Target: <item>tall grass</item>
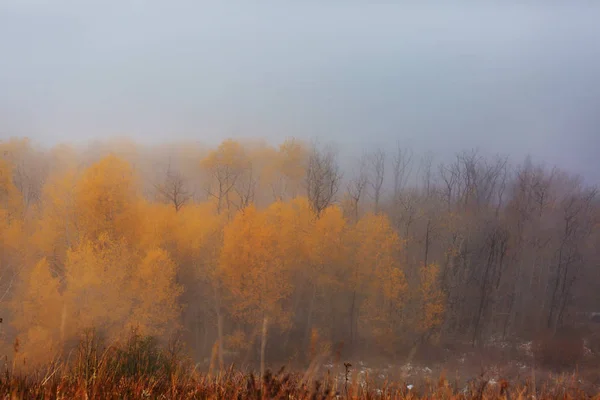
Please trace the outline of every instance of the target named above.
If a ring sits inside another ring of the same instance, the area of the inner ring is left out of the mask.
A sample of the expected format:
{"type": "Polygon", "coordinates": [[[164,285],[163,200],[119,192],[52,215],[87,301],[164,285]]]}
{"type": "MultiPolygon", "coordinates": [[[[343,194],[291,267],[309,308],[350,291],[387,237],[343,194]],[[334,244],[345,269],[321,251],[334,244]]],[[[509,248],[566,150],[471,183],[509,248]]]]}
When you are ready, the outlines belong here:
{"type": "Polygon", "coordinates": [[[481,377],[461,386],[457,382],[452,383],[442,375],[437,380],[426,382],[418,387],[411,387],[402,382],[385,382],[376,386],[370,377],[360,380],[350,364],[345,362],[336,367],[341,371],[327,371],[318,375],[315,368],[307,371],[289,372],[284,368],[275,373],[267,369],[262,377],[253,373],[240,371],[231,366],[227,369],[210,374],[198,371],[191,361],[185,357],[185,351],[178,339],[162,345],[150,337],[145,337],[133,332],[125,342],[105,346],[101,337],[89,330],[81,338],[73,352],[62,360],[55,360],[42,367],[24,372],[7,361],[0,377],[0,397],[4,399],[285,399],[479,399],[562,399],[591,398],[600,400],[600,394],[587,393],[582,390],[576,375],[562,375],[548,382],[536,382],[532,379],[520,383],[504,381],[490,382],[481,377]]]}

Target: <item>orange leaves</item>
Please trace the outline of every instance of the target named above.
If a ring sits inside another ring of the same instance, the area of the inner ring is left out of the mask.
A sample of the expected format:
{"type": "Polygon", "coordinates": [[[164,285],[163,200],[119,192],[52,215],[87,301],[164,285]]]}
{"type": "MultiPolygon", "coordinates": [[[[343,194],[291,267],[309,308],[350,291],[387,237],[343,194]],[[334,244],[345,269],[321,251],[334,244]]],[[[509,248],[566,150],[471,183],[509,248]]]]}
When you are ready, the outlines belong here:
{"type": "Polygon", "coordinates": [[[104,158],[86,170],[77,184],[75,192],[75,207],[80,228],[84,230],[86,237],[94,239],[105,231],[115,238],[126,237],[129,241],[136,237],[136,228],[139,223],[137,183],[129,164],[112,155],[104,158]]]}
{"type": "Polygon", "coordinates": [[[136,179],[130,166],[115,156],[108,156],[79,174],[69,170],[48,180],[43,192],[41,212],[32,246],[38,253],[47,257],[30,269],[25,269],[20,290],[16,294],[13,308],[19,329],[24,333],[24,348],[31,348],[37,341],[60,337],[59,345],[88,328],[99,328],[111,339],[127,332],[129,327],[137,327],[142,334],[164,335],[176,328],[180,309],[178,300],[182,288],[176,283],[177,265],[165,249],[177,222],[174,212],[161,205],[150,205],[139,196],[136,179]],[[45,306],[53,308],[47,314],[43,311],[45,306]]]}
{"type": "Polygon", "coordinates": [[[273,155],[268,169],[269,175],[269,180],[275,199],[295,198],[301,191],[305,176],[308,157],[308,148],[302,143],[294,139],[288,139],[282,143],[273,155]]]}
{"type": "Polygon", "coordinates": [[[22,195],[13,183],[13,169],[11,165],[0,158],[0,289],[3,293],[9,289],[7,286],[11,275],[15,274],[20,267],[27,252],[24,246],[27,237],[24,226],[23,199],[22,195]]]}
{"type": "MultiPolygon", "coordinates": [[[[10,165],[0,162],[0,197],[2,256],[15,265],[24,265],[19,291],[14,294],[13,312],[26,349],[45,341],[61,346],[84,329],[97,327],[111,340],[135,327],[143,334],[166,335],[183,324],[195,328],[198,340],[201,324],[205,324],[203,340],[210,343],[213,325],[220,339],[231,333],[223,343],[240,350],[254,340],[253,331],[264,322],[265,329],[289,330],[295,335],[304,330],[308,344],[312,327],[318,330],[327,342],[351,324],[351,339],[357,339],[357,327],[367,326],[364,336],[384,342],[399,334],[401,312],[405,307],[407,287],[400,255],[401,241],[385,216],[368,214],[357,221],[358,213],[349,220],[331,198],[322,203],[317,216],[308,198],[296,196],[305,187],[309,149],[299,142],[287,141],[277,148],[264,144],[244,144],[228,139],[194,166],[204,172],[207,180],[185,181],[192,185],[184,207],[161,203],[145,192],[134,168],[126,161],[112,154],[83,169],[77,169],[76,156],[67,148],[57,148],[51,156],[57,162],[41,193],[41,199],[25,221],[18,212],[23,198],[14,184],[10,165]],[[21,257],[5,257],[23,246],[24,231],[34,233],[26,248],[30,255],[24,263],[21,257]],[[52,318],[42,312],[45,304],[52,309],[52,318]],[[197,202],[205,188],[207,196],[202,204],[197,202]]],[[[430,325],[439,320],[440,309],[433,283],[422,287],[428,306],[425,312],[430,325]]],[[[324,166],[334,168],[325,154],[324,166]]],[[[125,157],[135,158],[135,151],[125,157]]]]}
{"type": "Polygon", "coordinates": [[[307,147],[302,143],[292,138],[285,141],[279,146],[281,172],[292,181],[295,182],[301,181],[304,177],[309,152],[307,147]]]}
{"type": "Polygon", "coordinates": [[[0,209],[2,213],[1,217],[6,220],[10,220],[21,217],[22,207],[22,198],[21,194],[13,183],[13,169],[10,163],[0,159],[0,209]]]}
{"type": "Polygon", "coordinates": [[[79,234],[75,204],[74,193],[77,182],[77,173],[73,170],[67,170],[59,175],[55,175],[49,178],[42,191],[42,202],[40,206],[40,216],[35,222],[35,230],[32,236],[32,242],[42,256],[52,258],[51,264],[63,263],[67,249],[78,240],[79,234]]]}
{"type": "Polygon", "coordinates": [[[23,347],[20,353],[27,356],[30,364],[42,363],[48,361],[54,356],[54,352],[59,350],[58,345],[60,343],[61,323],[60,317],[64,304],[63,298],[59,291],[59,281],[52,275],[47,261],[43,258],[32,268],[29,274],[20,284],[18,289],[22,294],[21,298],[12,300],[11,308],[15,310],[12,325],[25,335],[22,339],[23,347]]]}
{"type": "Polygon", "coordinates": [[[391,226],[387,217],[382,215],[366,214],[357,224],[353,233],[354,251],[353,255],[356,284],[362,284],[365,290],[382,295],[382,301],[391,302],[398,306],[406,289],[406,282],[399,260],[401,245],[400,239],[391,226]],[[369,283],[375,287],[364,287],[369,283]]]}
{"type": "Polygon", "coordinates": [[[369,329],[377,340],[389,349],[393,348],[398,338],[398,330],[401,326],[400,314],[404,306],[407,289],[407,285],[400,259],[401,241],[391,226],[387,217],[381,215],[367,214],[356,224],[352,239],[354,252],[352,258],[354,262],[350,279],[350,286],[359,292],[364,300],[361,311],[363,327],[369,329]]]}
{"type": "Polygon", "coordinates": [[[419,271],[420,280],[419,295],[420,293],[421,315],[418,324],[418,329],[423,332],[428,332],[438,327],[442,323],[445,310],[444,296],[439,285],[439,266],[435,264],[422,265],[419,271]]]}
{"type": "Polygon", "coordinates": [[[288,322],[288,316],[282,308],[282,302],[291,294],[291,287],[289,279],[289,272],[281,244],[283,239],[278,234],[281,219],[277,218],[277,206],[262,212],[251,206],[238,213],[225,229],[223,246],[221,254],[220,269],[224,283],[233,295],[233,312],[243,319],[257,323],[266,315],[276,317],[277,322],[284,327],[288,322]]]}
{"type": "Polygon", "coordinates": [[[218,215],[211,203],[189,205],[176,214],[175,219],[174,229],[166,234],[172,241],[171,247],[173,254],[179,262],[181,267],[186,266],[193,277],[205,280],[212,280],[215,272],[222,243],[223,227],[227,219],[222,215],[218,215]]]}
{"type": "Polygon", "coordinates": [[[133,271],[132,280],[128,289],[136,296],[132,299],[132,309],[129,325],[138,328],[141,333],[153,335],[161,335],[175,330],[180,309],[177,303],[177,297],[182,293],[182,287],[175,282],[177,267],[167,252],[161,249],[152,249],[137,264],[137,268],[133,271]]]}
{"type": "Polygon", "coordinates": [[[68,325],[70,333],[74,335],[81,330],[101,326],[112,336],[121,328],[130,311],[131,293],[128,287],[135,259],[123,241],[112,240],[107,234],[102,234],[96,241],[84,241],[73,249],[68,251],[65,267],[65,297],[67,301],[69,312],[68,325]]]}
{"type": "Polygon", "coordinates": [[[311,208],[312,220],[312,227],[308,240],[308,247],[309,251],[308,255],[307,272],[314,282],[315,285],[327,285],[332,289],[339,289],[343,284],[343,279],[345,267],[349,261],[348,254],[349,248],[347,238],[348,228],[342,212],[338,207],[332,206],[325,209],[317,219],[311,208]]]}
{"type": "Polygon", "coordinates": [[[69,323],[70,331],[73,335],[83,329],[101,326],[110,336],[115,337],[123,333],[124,327],[138,327],[142,333],[160,335],[170,330],[179,313],[177,298],[182,291],[175,282],[176,266],[166,251],[159,249],[151,249],[143,253],[136,252],[123,241],[115,241],[103,233],[95,242],[87,241],[70,251],[67,258],[64,295],[69,306],[69,323]]]}
{"type": "Polygon", "coordinates": [[[292,274],[305,266],[308,259],[308,240],[312,232],[314,219],[306,200],[297,199],[290,202],[275,202],[263,212],[251,206],[238,213],[235,217],[225,228],[219,268],[223,282],[232,295],[233,314],[251,323],[259,323],[266,316],[277,323],[281,328],[289,327],[290,310],[283,308],[293,289],[292,274]]]}
{"type": "Polygon", "coordinates": [[[233,170],[243,168],[247,159],[246,153],[244,147],[238,142],[230,139],[222,142],[217,149],[209,154],[201,163],[201,167],[211,170],[214,169],[220,172],[229,169],[233,170]]]}

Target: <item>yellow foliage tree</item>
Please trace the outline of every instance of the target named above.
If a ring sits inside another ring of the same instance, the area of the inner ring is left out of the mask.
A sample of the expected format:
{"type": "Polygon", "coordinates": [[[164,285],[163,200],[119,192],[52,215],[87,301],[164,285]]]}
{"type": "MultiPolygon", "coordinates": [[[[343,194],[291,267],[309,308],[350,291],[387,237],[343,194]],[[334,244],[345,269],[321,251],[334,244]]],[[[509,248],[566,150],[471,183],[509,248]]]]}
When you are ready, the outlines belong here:
{"type": "Polygon", "coordinates": [[[11,305],[13,310],[13,319],[12,324],[20,333],[20,351],[17,356],[26,357],[28,364],[34,366],[48,361],[61,350],[62,334],[62,327],[63,299],[61,294],[59,281],[51,272],[47,261],[42,258],[29,272],[16,290],[22,295],[14,299],[11,305]]]}
{"type": "Polygon", "coordinates": [[[175,281],[177,269],[175,264],[167,252],[159,248],[150,250],[136,265],[130,284],[128,289],[133,293],[131,315],[128,326],[135,327],[146,334],[160,336],[174,331],[178,326],[178,319],[180,308],[177,302],[177,297],[181,294],[182,288],[175,281]]]}
{"type": "Polygon", "coordinates": [[[144,254],[138,254],[128,247],[124,240],[117,241],[112,239],[106,234],[102,234],[95,242],[86,241],[68,252],[65,269],[66,277],[64,296],[66,302],[69,332],[72,336],[85,329],[96,328],[107,333],[109,337],[116,338],[133,328],[137,328],[141,334],[161,336],[169,333],[175,328],[180,309],[176,300],[182,289],[175,282],[176,266],[165,251],[160,249],[152,249],[144,254]]]}
{"type": "Polygon", "coordinates": [[[140,201],[138,197],[137,185],[138,183],[129,164],[113,155],[109,155],[85,170],[78,182],[75,189],[75,207],[78,227],[87,239],[95,239],[105,232],[113,238],[126,238],[130,242],[136,242],[139,238],[140,215],[139,211],[140,201]]]}
{"type": "Polygon", "coordinates": [[[309,153],[308,148],[301,142],[294,139],[286,139],[279,147],[276,153],[272,155],[270,164],[268,170],[269,181],[275,200],[284,200],[298,196],[302,188],[306,172],[306,167],[309,153]]]}
{"type": "Polygon", "coordinates": [[[26,246],[26,235],[24,223],[22,195],[13,183],[13,169],[10,164],[0,159],[0,304],[5,301],[10,297],[12,283],[17,277],[28,254],[26,246]]]}
{"type": "Polygon", "coordinates": [[[38,227],[40,233],[32,241],[39,252],[52,258],[52,263],[47,259],[23,274],[23,289],[18,291],[14,304],[20,330],[35,332],[36,338],[60,337],[63,345],[68,339],[76,337],[82,330],[93,328],[102,331],[110,338],[116,339],[133,327],[137,327],[140,333],[159,336],[168,334],[178,326],[180,286],[176,282],[177,266],[162,246],[167,242],[159,239],[162,233],[168,233],[165,220],[173,217],[154,212],[138,195],[136,181],[128,164],[111,155],[91,166],[80,175],[68,172],[49,181],[44,192],[45,202],[38,227]],[[52,291],[60,293],[61,307],[52,315],[60,324],[37,323],[41,303],[20,308],[19,304],[46,298],[32,284],[37,279],[50,282],[52,291]],[[48,277],[51,268],[60,279],[60,285],[48,277]]]}
{"type": "Polygon", "coordinates": [[[419,291],[420,299],[419,303],[421,307],[420,317],[417,324],[418,330],[421,334],[430,335],[442,324],[445,310],[444,295],[439,283],[439,276],[440,270],[438,264],[431,263],[426,265],[422,265],[419,271],[420,283],[419,291]]]}
{"type": "Polygon", "coordinates": [[[358,292],[363,299],[360,311],[359,327],[370,332],[384,350],[393,351],[398,342],[399,332],[407,287],[405,276],[399,261],[400,257],[401,241],[393,229],[386,216],[368,213],[358,221],[354,233],[354,252],[352,258],[354,262],[353,271],[350,278],[350,286],[353,292],[358,292]]]}
{"type": "Polygon", "coordinates": [[[0,158],[0,209],[2,213],[0,216],[4,220],[8,222],[20,219],[23,209],[22,198],[21,194],[13,182],[13,166],[0,158]]]}
{"type": "Polygon", "coordinates": [[[273,322],[281,328],[285,329],[289,328],[290,320],[289,310],[283,308],[292,291],[290,276],[291,266],[287,258],[287,252],[292,244],[287,241],[291,238],[280,235],[286,220],[289,216],[281,203],[275,203],[262,213],[252,205],[239,212],[225,228],[220,267],[224,284],[233,296],[231,303],[233,314],[252,324],[262,321],[261,364],[261,373],[264,373],[264,363],[266,340],[269,321],[273,322]]]}
{"type": "Polygon", "coordinates": [[[223,281],[233,296],[232,309],[234,315],[252,323],[258,323],[266,317],[275,321],[282,327],[286,327],[289,323],[289,315],[283,308],[283,302],[291,292],[291,287],[288,277],[289,269],[282,251],[285,245],[279,235],[281,205],[275,204],[267,210],[262,212],[251,206],[238,213],[224,231],[224,240],[221,255],[220,269],[222,273],[223,281]]]}
{"type": "MultiPolygon", "coordinates": [[[[133,144],[107,144],[82,157],[69,147],[56,147],[47,155],[52,167],[39,176],[45,183],[37,198],[36,185],[41,182],[22,161],[35,153],[27,140],[0,144],[0,177],[0,285],[16,283],[10,303],[24,356],[41,360],[52,351],[60,351],[83,330],[96,328],[114,340],[135,326],[142,334],[163,336],[184,325],[206,349],[216,324],[220,362],[223,366],[224,328],[229,330],[226,342],[231,349],[249,349],[262,330],[261,354],[263,362],[268,329],[273,327],[286,334],[282,344],[300,340],[300,350],[309,351],[309,344],[345,341],[349,332],[352,347],[358,334],[368,343],[392,354],[402,337],[430,338],[438,329],[444,318],[444,295],[440,288],[438,264],[430,264],[404,271],[411,258],[386,215],[358,213],[358,193],[348,200],[343,208],[332,204],[332,196],[315,206],[307,197],[295,197],[310,180],[309,160],[312,153],[314,185],[339,185],[339,170],[333,153],[316,154],[299,141],[289,139],[276,148],[262,142],[251,143],[226,140],[213,151],[190,151],[189,146],[176,153],[185,155],[187,162],[175,161],[182,180],[169,183],[197,185],[194,191],[206,183],[209,201],[200,204],[186,189],[184,202],[173,198],[170,205],[156,201],[146,189],[153,166],[133,144]],[[78,162],[98,160],[84,169],[78,162]],[[117,146],[121,157],[106,152],[117,146]],[[27,190],[28,201],[24,201],[24,193],[17,181],[27,190]],[[10,160],[18,160],[20,170],[10,160]]],[[[442,243],[455,251],[461,246],[459,220],[448,217],[439,224],[438,231],[456,232],[458,238],[442,243]]],[[[0,302],[11,291],[0,287],[0,302]]],[[[367,181],[359,181],[361,192],[367,181]]]]}
{"type": "Polygon", "coordinates": [[[39,217],[34,221],[35,229],[30,239],[38,257],[46,257],[51,266],[57,270],[62,270],[65,262],[67,249],[79,241],[79,232],[75,207],[74,193],[78,176],[75,170],[67,170],[49,178],[43,189],[42,196],[42,202],[39,208],[39,217]]]}
{"type": "Polygon", "coordinates": [[[201,161],[200,165],[203,171],[208,175],[209,181],[207,192],[212,199],[216,202],[218,214],[224,211],[230,212],[234,206],[236,199],[235,187],[244,179],[244,175],[251,169],[251,163],[246,151],[242,145],[238,142],[230,139],[222,142],[218,148],[210,153],[201,161]]]}
{"type": "MultiPolygon", "coordinates": [[[[312,224],[310,232],[306,239],[308,252],[307,260],[300,272],[304,279],[298,281],[306,286],[305,295],[308,299],[308,307],[306,317],[306,324],[304,332],[304,343],[306,349],[309,345],[312,330],[315,322],[321,322],[329,312],[333,313],[337,311],[333,300],[339,295],[344,286],[349,249],[347,240],[348,228],[343,213],[339,207],[331,206],[323,210],[318,218],[306,198],[306,204],[310,209],[312,224]]],[[[330,331],[334,326],[326,325],[330,331]]]]}

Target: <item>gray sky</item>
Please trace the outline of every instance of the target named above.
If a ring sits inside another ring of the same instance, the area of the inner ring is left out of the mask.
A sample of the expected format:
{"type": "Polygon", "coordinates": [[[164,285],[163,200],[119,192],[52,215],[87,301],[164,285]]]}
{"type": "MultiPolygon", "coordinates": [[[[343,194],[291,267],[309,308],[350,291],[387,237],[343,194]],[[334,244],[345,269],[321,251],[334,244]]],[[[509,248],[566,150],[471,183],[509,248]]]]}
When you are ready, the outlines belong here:
{"type": "Polygon", "coordinates": [[[215,143],[226,137],[263,137],[276,142],[287,136],[310,138],[319,136],[342,145],[342,150],[357,151],[365,147],[394,145],[397,139],[418,151],[431,150],[439,158],[456,151],[477,146],[487,152],[509,153],[518,162],[525,154],[585,175],[589,181],[600,184],[600,22],[600,2],[585,1],[563,2],[541,1],[520,5],[509,1],[502,5],[467,4],[407,6],[408,2],[298,1],[123,1],[0,0],[0,136],[27,135],[44,144],[122,134],[152,142],[183,138],[215,143]]]}

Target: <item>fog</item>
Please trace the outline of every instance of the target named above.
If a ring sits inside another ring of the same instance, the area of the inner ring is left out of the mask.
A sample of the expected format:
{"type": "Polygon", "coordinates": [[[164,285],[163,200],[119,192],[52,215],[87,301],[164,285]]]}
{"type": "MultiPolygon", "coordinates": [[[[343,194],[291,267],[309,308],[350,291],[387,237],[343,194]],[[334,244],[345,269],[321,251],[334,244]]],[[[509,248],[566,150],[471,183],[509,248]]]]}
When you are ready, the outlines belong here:
{"type": "Polygon", "coordinates": [[[600,148],[599,122],[600,86],[599,4],[593,2],[508,4],[409,5],[399,2],[269,2],[235,3],[136,1],[28,1],[4,0],[0,6],[0,137],[27,136],[40,143],[74,142],[123,134],[143,143],[182,139],[215,144],[226,138],[262,137],[277,143],[284,137],[315,138],[336,143],[347,152],[356,153],[364,148],[386,147],[399,142],[421,152],[429,150],[442,159],[461,149],[476,147],[487,152],[509,154],[516,162],[529,153],[537,160],[583,174],[588,182],[597,183],[600,179],[596,149],[600,148]]]}
{"type": "MultiPolygon", "coordinates": [[[[123,377],[170,378],[176,364],[191,377],[198,371],[209,378],[235,364],[242,371],[259,371],[284,365],[309,377],[331,371],[347,387],[350,363],[356,376],[419,386],[439,372],[440,391],[454,371],[472,385],[475,375],[503,394],[509,378],[516,382],[531,371],[534,392],[553,372],[578,370],[580,385],[599,391],[600,331],[594,323],[600,302],[600,187],[599,136],[600,5],[532,2],[526,5],[410,5],[391,2],[217,3],[185,1],[4,1],[0,5],[0,324],[0,355],[13,372],[42,370],[58,360],[72,373],[49,374],[39,386],[63,390],[58,378],[87,384],[92,369],[95,387],[109,387],[123,377]],[[171,361],[131,375],[125,353],[137,350],[143,339],[145,352],[171,361]]],[[[175,388],[174,380],[157,386],[175,388]]]]}

